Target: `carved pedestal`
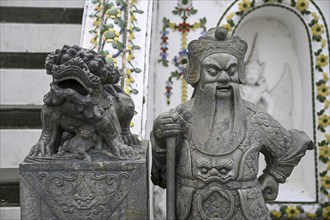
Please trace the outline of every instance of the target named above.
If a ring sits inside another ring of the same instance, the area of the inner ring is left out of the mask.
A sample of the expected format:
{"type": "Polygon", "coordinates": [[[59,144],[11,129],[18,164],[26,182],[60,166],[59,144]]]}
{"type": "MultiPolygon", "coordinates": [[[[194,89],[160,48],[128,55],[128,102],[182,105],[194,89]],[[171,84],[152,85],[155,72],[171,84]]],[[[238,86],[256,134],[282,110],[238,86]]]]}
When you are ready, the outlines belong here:
{"type": "Polygon", "coordinates": [[[44,162],[40,163],[24,163],[20,164],[21,215],[21,219],[31,220],[34,219],[100,219],[109,219],[113,220],[118,219],[148,219],[148,181],[147,177],[148,171],[147,161],[145,158],[137,161],[128,161],[90,162],[82,162],[78,163],[74,162],[53,161],[48,163],[44,162]]]}

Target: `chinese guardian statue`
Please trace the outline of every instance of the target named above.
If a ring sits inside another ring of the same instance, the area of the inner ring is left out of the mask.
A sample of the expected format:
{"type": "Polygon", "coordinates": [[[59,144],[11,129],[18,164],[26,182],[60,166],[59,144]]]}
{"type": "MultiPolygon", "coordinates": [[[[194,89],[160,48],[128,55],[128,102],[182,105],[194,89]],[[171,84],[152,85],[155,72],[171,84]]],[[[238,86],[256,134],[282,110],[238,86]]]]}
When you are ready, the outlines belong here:
{"type": "Polygon", "coordinates": [[[190,42],[188,46],[188,56],[189,62],[184,76],[186,80],[194,89],[191,100],[176,107],[168,112],[160,114],[155,120],[151,137],[153,157],[152,176],[153,183],[167,189],[166,162],[175,164],[175,201],[169,201],[175,204],[175,219],[204,219],[239,220],[243,219],[260,220],[270,219],[265,201],[275,200],[278,193],[279,183],[284,183],[307,150],[314,150],[314,144],[304,132],[294,129],[287,131],[269,114],[261,111],[253,104],[240,98],[239,84],[245,84],[244,63],[244,57],[247,50],[247,43],[236,36],[227,37],[227,30],[223,28],[212,28],[205,36],[190,42]],[[170,159],[167,155],[168,145],[166,141],[170,138],[175,138],[175,157],[170,159]],[[262,175],[258,177],[258,160],[260,153],[264,154],[267,165],[262,175]]]}

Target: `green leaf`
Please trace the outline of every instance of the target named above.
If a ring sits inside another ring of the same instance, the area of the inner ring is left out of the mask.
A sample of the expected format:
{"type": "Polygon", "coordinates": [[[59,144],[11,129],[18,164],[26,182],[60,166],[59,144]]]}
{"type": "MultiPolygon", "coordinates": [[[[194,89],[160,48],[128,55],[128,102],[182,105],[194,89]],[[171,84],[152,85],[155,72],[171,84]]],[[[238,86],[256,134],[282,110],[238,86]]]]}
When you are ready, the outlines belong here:
{"type": "Polygon", "coordinates": [[[317,65],[315,67],[318,71],[323,72],[323,68],[322,70],[321,66],[317,65]]]}
{"type": "Polygon", "coordinates": [[[163,24],[167,25],[169,22],[169,18],[168,20],[165,16],[163,19],[163,24]]]}
{"type": "Polygon", "coordinates": [[[192,14],[196,14],[198,10],[197,10],[193,8],[190,10],[191,15],[192,14]]]}
{"type": "Polygon", "coordinates": [[[137,73],[139,73],[143,71],[141,69],[136,67],[135,69],[134,67],[134,71],[137,73]]]}
{"type": "Polygon", "coordinates": [[[327,190],[323,187],[321,187],[321,191],[326,195],[328,195],[329,194],[327,190]]]}
{"type": "Polygon", "coordinates": [[[173,71],[172,73],[171,71],[171,76],[174,77],[178,77],[179,75],[178,71],[173,71]]]}
{"type": "Polygon", "coordinates": [[[231,21],[230,19],[229,23],[232,27],[236,25],[235,24],[232,19],[231,21]]]}
{"type": "Polygon", "coordinates": [[[135,13],[142,14],[145,12],[142,10],[134,10],[133,12],[135,13]]]}
{"type": "Polygon", "coordinates": [[[160,59],[156,62],[161,63],[163,63],[161,64],[165,67],[168,67],[168,62],[170,62],[165,59],[160,59]]]}
{"type": "Polygon", "coordinates": [[[325,177],[327,175],[327,171],[324,171],[320,173],[321,178],[322,177],[325,177]]]}
{"type": "Polygon", "coordinates": [[[309,15],[311,12],[307,10],[303,11],[305,12],[305,14],[309,15]]]}
{"type": "Polygon", "coordinates": [[[323,78],[322,80],[317,81],[321,84],[319,85],[323,84],[326,84],[326,82],[323,78]]]}
{"type": "Polygon", "coordinates": [[[141,48],[140,46],[136,45],[135,46],[134,44],[133,49],[138,50],[142,49],[141,48]]]}
{"type": "Polygon", "coordinates": [[[107,31],[105,34],[105,38],[108,39],[114,39],[116,36],[115,32],[111,31],[107,31]]]}
{"type": "Polygon", "coordinates": [[[235,13],[235,14],[240,16],[244,13],[240,11],[238,12],[235,13]]]}
{"type": "Polygon", "coordinates": [[[295,0],[291,0],[291,5],[293,8],[296,4],[295,0]]]}
{"type": "Polygon", "coordinates": [[[200,22],[201,26],[204,26],[206,24],[207,20],[204,16],[201,20],[200,18],[200,22]]]}
{"type": "Polygon", "coordinates": [[[114,63],[112,58],[106,57],[105,59],[107,64],[109,65],[113,65],[113,63],[114,63]]]}
{"type": "Polygon", "coordinates": [[[118,42],[116,41],[112,41],[112,47],[115,49],[119,48],[118,47],[118,42]]]}
{"type": "Polygon", "coordinates": [[[321,146],[328,144],[327,143],[327,141],[326,140],[322,140],[319,144],[321,146]]]}
{"type": "Polygon", "coordinates": [[[304,213],[304,209],[300,206],[297,206],[297,209],[302,213],[304,213]]]}
{"type": "Polygon", "coordinates": [[[318,42],[320,42],[322,39],[322,37],[320,36],[315,36],[315,40],[318,42]]]}
{"type": "Polygon", "coordinates": [[[139,93],[139,91],[135,89],[132,89],[130,92],[135,95],[139,93]]]}
{"type": "Polygon", "coordinates": [[[280,207],[280,211],[281,213],[285,213],[285,210],[288,208],[286,207],[288,206],[284,205],[280,207]]]}
{"type": "Polygon", "coordinates": [[[180,63],[184,65],[188,63],[188,60],[184,58],[185,59],[182,59],[180,63]]]}
{"type": "Polygon", "coordinates": [[[133,27],[134,30],[138,32],[142,31],[141,30],[141,28],[134,26],[136,27],[133,27]]]}
{"type": "Polygon", "coordinates": [[[319,218],[321,216],[323,212],[322,208],[318,208],[316,212],[316,214],[319,218]]]}
{"type": "Polygon", "coordinates": [[[253,0],[251,3],[251,7],[252,9],[255,5],[255,0],[253,0]]]}
{"type": "Polygon", "coordinates": [[[105,56],[109,55],[109,51],[100,51],[100,53],[99,51],[100,55],[105,56]]]}
{"type": "Polygon", "coordinates": [[[320,116],[326,111],[323,109],[321,111],[317,112],[317,115],[320,116]]]}
{"type": "Polygon", "coordinates": [[[174,15],[178,15],[179,14],[179,10],[175,9],[177,10],[173,10],[172,12],[174,15]]]}
{"type": "Polygon", "coordinates": [[[317,50],[314,54],[316,55],[314,56],[318,56],[320,53],[321,55],[322,49],[317,50]]]}
{"type": "Polygon", "coordinates": [[[316,19],[313,19],[310,23],[311,28],[315,23],[316,25],[317,21],[316,19]]]}
{"type": "Polygon", "coordinates": [[[318,95],[317,98],[321,103],[325,103],[323,102],[327,99],[323,96],[318,95]]]}

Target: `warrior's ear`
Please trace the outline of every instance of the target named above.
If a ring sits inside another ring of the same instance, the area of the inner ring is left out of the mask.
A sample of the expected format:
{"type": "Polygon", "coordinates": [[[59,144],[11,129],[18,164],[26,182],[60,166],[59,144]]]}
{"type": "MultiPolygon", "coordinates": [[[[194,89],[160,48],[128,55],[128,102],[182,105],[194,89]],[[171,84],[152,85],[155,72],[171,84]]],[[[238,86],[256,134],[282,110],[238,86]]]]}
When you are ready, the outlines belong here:
{"type": "Polygon", "coordinates": [[[188,45],[188,63],[186,68],[185,69],[184,73],[184,77],[188,84],[191,84],[194,88],[198,82],[200,78],[200,57],[201,53],[204,49],[203,45],[202,44],[199,40],[192,40],[188,45]]]}
{"type": "Polygon", "coordinates": [[[198,82],[200,78],[200,61],[199,57],[193,54],[190,54],[188,57],[188,63],[186,68],[184,72],[184,77],[188,84],[190,84],[193,86],[195,86],[198,82]]]}

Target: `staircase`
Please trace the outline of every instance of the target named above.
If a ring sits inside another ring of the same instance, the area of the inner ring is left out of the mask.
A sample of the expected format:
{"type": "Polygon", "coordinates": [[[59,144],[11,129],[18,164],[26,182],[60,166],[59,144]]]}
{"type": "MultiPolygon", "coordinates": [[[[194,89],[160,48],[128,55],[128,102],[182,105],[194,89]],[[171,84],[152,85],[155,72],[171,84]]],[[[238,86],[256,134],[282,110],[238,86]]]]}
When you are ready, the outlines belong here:
{"type": "Polygon", "coordinates": [[[61,48],[64,44],[73,45],[79,45],[81,36],[81,26],[85,1],[81,0],[0,0],[0,36],[0,219],[20,219],[19,205],[19,181],[18,164],[23,161],[30,149],[37,141],[41,131],[40,110],[43,103],[43,96],[49,89],[49,85],[51,78],[46,72],[44,68],[44,62],[47,55],[56,49],[61,48]]]}

